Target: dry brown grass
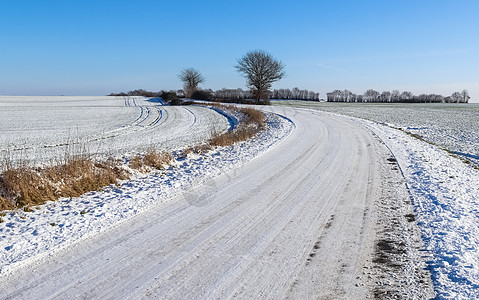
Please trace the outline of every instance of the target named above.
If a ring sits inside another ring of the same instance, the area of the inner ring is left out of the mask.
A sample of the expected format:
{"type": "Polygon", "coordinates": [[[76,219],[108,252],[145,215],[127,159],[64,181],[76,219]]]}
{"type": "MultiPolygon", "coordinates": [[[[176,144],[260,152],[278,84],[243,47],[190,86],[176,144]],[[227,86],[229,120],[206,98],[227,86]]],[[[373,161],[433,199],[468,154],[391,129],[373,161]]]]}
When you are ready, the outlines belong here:
{"type": "Polygon", "coordinates": [[[215,107],[222,108],[232,109],[244,114],[246,118],[240,123],[238,127],[231,131],[227,132],[223,134],[213,134],[213,137],[209,141],[210,146],[230,146],[235,143],[245,141],[252,137],[257,133],[262,130],[266,127],[265,118],[264,114],[257,110],[250,108],[241,108],[226,106],[219,105],[215,105],[215,107]]]}
{"type": "MultiPolygon", "coordinates": [[[[69,159],[64,163],[41,168],[34,168],[21,164],[16,167],[8,166],[0,175],[0,210],[8,210],[23,207],[26,212],[30,211],[30,206],[42,204],[48,201],[53,201],[63,197],[77,197],[91,191],[97,191],[104,187],[129,178],[131,174],[121,167],[122,162],[111,159],[103,162],[95,162],[87,156],[77,156],[69,159]]],[[[153,169],[161,169],[173,160],[173,156],[169,153],[150,150],[144,155],[134,157],[130,162],[130,167],[147,172],[153,169]]]]}
{"type": "MultiPolygon", "coordinates": [[[[202,154],[207,152],[217,146],[230,146],[235,143],[245,141],[252,137],[257,133],[266,127],[265,117],[262,112],[252,108],[243,108],[232,105],[226,105],[218,103],[208,103],[208,106],[214,107],[218,109],[240,112],[245,116],[245,120],[242,120],[238,127],[231,131],[221,134],[214,132],[211,139],[205,144],[194,146],[183,151],[184,156],[190,153],[202,154]]],[[[204,105],[204,103],[193,103],[199,105],[204,105]]]]}
{"type": "Polygon", "coordinates": [[[133,169],[138,170],[142,168],[143,162],[142,156],[138,155],[130,159],[130,161],[128,163],[129,167],[133,169]]]}
{"type": "Polygon", "coordinates": [[[1,196],[0,197],[0,211],[3,210],[9,210],[14,208],[15,207],[13,202],[8,200],[1,196]]]}
{"type": "Polygon", "coordinates": [[[162,153],[152,150],[148,152],[147,152],[144,158],[145,164],[156,169],[161,169],[165,167],[167,165],[173,160],[173,156],[170,153],[166,152],[160,152],[162,153]]]}
{"type": "Polygon", "coordinates": [[[240,111],[241,112],[245,114],[249,117],[247,121],[250,124],[255,124],[260,127],[260,129],[266,128],[265,127],[265,117],[263,113],[257,110],[250,108],[241,108],[240,111]]]}
{"type": "Polygon", "coordinates": [[[114,161],[110,160],[100,163],[96,163],[89,159],[85,158],[74,158],[64,164],[42,168],[36,168],[20,167],[9,169],[3,172],[0,177],[0,188],[1,194],[0,199],[1,209],[12,209],[16,207],[21,207],[41,204],[47,201],[52,201],[62,197],[76,197],[90,191],[95,191],[124,179],[128,179],[128,174],[116,165],[114,161]]]}
{"type": "Polygon", "coordinates": [[[161,169],[168,165],[174,159],[173,155],[167,152],[159,152],[153,149],[149,149],[145,155],[138,155],[134,157],[130,160],[129,165],[132,169],[140,170],[142,172],[148,172],[154,169],[161,169]]]}
{"type": "MultiPolygon", "coordinates": [[[[208,103],[208,106],[215,107],[215,108],[227,110],[239,112],[243,113],[247,118],[246,123],[250,124],[253,123],[257,124],[263,127],[264,129],[265,123],[265,117],[263,113],[262,112],[252,108],[248,107],[239,107],[232,105],[228,105],[217,103],[208,103]]],[[[196,103],[194,104],[201,105],[205,105],[201,103],[196,103]]]]}
{"type": "Polygon", "coordinates": [[[204,154],[213,149],[212,145],[210,143],[206,143],[204,144],[199,144],[188,148],[183,151],[183,155],[187,156],[187,155],[191,153],[198,154],[204,154]]]}
{"type": "Polygon", "coordinates": [[[88,159],[74,160],[68,164],[58,167],[52,168],[52,176],[51,182],[56,182],[59,189],[59,191],[56,196],[59,197],[76,197],[90,191],[95,191],[111,184],[117,183],[120,180],[129,179],[129,174],[118,166],[118,163],[113,160],[109,160],[105,162],[95,163],[88,159]]]}
{"type": "Polygon", "coordinates": [[[254,136],[257,132],[256,128],[248,127],[241,127],[229,132],[222,134],[214,134],[210,141],[209,140],[210,145],[214,146],[230,146],[238,142],[244,141],[254,136]]]}
{"type": "Polygon", "coordinates": [[[54,199],[52,189],[52,185],[41,178],[40,174],[36,170],[23,167],[19,167],[15,168],[9,169],[2,173],[1,181],[2,185],[2,196],[10,201],[8,202],[15,207],[19,207],[31,203],[40,203],[54,199]]]}

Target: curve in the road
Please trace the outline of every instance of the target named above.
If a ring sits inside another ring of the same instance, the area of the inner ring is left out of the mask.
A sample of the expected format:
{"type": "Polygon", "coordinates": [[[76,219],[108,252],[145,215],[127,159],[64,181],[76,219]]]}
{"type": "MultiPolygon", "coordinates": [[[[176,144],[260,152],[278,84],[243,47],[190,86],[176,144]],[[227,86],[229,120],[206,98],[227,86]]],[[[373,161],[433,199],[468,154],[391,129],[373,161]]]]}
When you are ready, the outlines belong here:
{"type": "Polygon", "coordinates": [[[35,268],[19,271],[3,288],[2,296],[25,298],[123,298],[194,299],[242,298],[259,299],[337,297],[353,299],[364,299],[370,291],[365,287],[357,284],[364,264],[373,251],[374,231],[374,203],[380,195],[379,186],[382,181],[381,159],[385,161],[382,146],[368,131],[348,121],[313,112],[285,110],[284,115],[295,123],[295,130],[275,148],[239,168],[210,181],[163,205],[140,215],[73,248],[59,254],[35,268]],[[200,201],[203,205],[191,205],[200,201]]]}

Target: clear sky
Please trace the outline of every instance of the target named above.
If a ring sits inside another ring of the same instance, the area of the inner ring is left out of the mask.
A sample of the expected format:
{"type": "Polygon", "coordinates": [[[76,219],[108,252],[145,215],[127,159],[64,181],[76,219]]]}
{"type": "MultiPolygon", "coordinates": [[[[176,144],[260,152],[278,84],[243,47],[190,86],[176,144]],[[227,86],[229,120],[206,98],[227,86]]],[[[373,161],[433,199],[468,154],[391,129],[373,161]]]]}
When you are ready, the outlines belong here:
{"type": "Polygon", "coordinates": [[[310,89],[321,93],[321,97],[335,89],[348,89],[356,93],[363,93],[366,89],[411,91],[415,94],[436,93],[446,96],[468,88],[474,102],[479,102],[479,1],[475,0],[327,1],[283,0],[201,1],[90,0],[32,1],[2,1],[0,9],[0,95],[100,95],[142,88],[155,91],[182,88],[177,75],[184,68],[192,67],[200,71],[206,79],[203,88],[245,88],[245,79],[233,69],[236,61],[248,51],[258,49],[267,51],[286,65],[287,77],[274,84],[273,88],[293,88],[310,89]]]}

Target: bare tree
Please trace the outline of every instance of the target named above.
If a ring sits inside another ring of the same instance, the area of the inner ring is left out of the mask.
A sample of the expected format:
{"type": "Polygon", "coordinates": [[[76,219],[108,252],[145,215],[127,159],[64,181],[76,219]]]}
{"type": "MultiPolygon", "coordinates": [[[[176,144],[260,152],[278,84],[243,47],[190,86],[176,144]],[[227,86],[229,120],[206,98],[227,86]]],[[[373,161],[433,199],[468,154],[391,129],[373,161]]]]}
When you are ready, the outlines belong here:
{"type": "Polygon", "coordinates": [[[261,99],[268,100],[269,90],[274,82],[279,80],[285,76],[284,65],[279,61],[273,58],[270,54],[260,50],[256,50],[247,53],[247,54],[237,61],[238,63],[235,67],[238,72],[242,73],[247,80],[247,86],[251,89],[253,96],[257,103],[259,103],[261,99]]]}
{"type": "Polygon", "coordinates": [[[380,93],[377,91],[372,89],[368,89],[363,95],[365,102],[377,102],[378,97],[379,99],[380,93]]]}
{"type": "Polygon", "coordinates": [[[382,102],[391,102],[391,92],[387,91],[383,91],[380,96],[381,103],[382,102]]]}
{"type": "Polygon", "coordinates": [[[407,91],[403,91],[400,96],[401,100],[404,101],[408,101],[412,100],[413,96],[413,94],[411,92],[407,91]]]}
{"type": "Polygon", "coordinates": [[[453,103],[460,103],[463,99],[463,97],[460,92],[455,92],[451,95],[451,99],[453,103]]]}
{"type": "Polygon", "coordinates": [[[204,82],[205,78],[196,70],[192,68],[186,68],[188,69],[183,69],[178,76],[181,81],[183,82],[184,86],[184,93],[186,98],[190,98],[192,94],[196,91],[199,84],[204,82]]]}
{"type": "Polygon", "coordinates": [[[391,102],[398,102],[401,98],[400,96],[401,94],[399,90],[393,90],[391,93],[391,102]]]}
{"type": "Polygon", "coordinates": [[[338,90],[334,90],[333,92],[327,93],[327,101],[330,102],[344,102],[343,99],[342,95],[342,91],[338,90]]]}
{"type": "Polygon", "coordinates": [[[343,99],[342,98],[342,102],[352,102],[353,94],[352,92],[348,90],[345,90],[341,92],[341,95],[343,99]]]}
{"type": "Polygon", "coordinates": [[[461,101],[463,103],[468,103],[470,98],[469,93],[469,92],[465,89],[460,92],[462,98],[461,101]]]}

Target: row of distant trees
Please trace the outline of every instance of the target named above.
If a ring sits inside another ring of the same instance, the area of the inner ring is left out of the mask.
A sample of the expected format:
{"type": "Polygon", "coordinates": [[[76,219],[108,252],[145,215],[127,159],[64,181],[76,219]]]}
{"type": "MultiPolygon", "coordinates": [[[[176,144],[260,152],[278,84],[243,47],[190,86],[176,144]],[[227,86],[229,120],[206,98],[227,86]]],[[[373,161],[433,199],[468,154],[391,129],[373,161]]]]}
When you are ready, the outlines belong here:
{"type": "Polygon", "coordinates": [[[368,102],[375,103],[379,102],[390,103],[468,103],[470,98],[468,91],[464,90],[460,92],[455,92],[450,96],[444,96],[436,94],[425,94],[415,95],[408,91],[401,92],[397,90],[380,92],[370,89],[361,95],[355,94],[348,90],[336,90],[327,94],[327,102],[368,102]]]}
{"type": "MultiPolygon", "coordinates": [[[[327,94],[327,102],[350,102],[375,103],[379,102],[388,103],[468,103],[470,98],[468,91],[455,92],[450,96],[445,97],[437,94],[425,94],[415,95],[408,91],[401,92],[395,89],[391,92],[387,91],[380,93],[377,91],[370,89],[361,95],[355,94],[347,90],[336,90],[327,94]]],[[[115,93],[111,93],[110,96],[127,96],[164,97],[167,93],[170,97],[174,94],[180,98],[187,98],[199,100],[204,100],[226,102],[233,102],[250,103],[249,99],[254,99],[254,93],[250,90],[244,90],[240,88],[234,89],[230,89],[224,88],[220,90],[213,91],[212,89],[201,89],[197,88],[189,94],[184,89],[154,92],[141,89],[125,92],[115,93]]],[[[296,88],[291,89],[276,89],[269,92],[269,99],[301,100],[314,101],[319,101],[319,93],[313,91],[303,90],[296,88]]]]}
{"type": "MultiPolygon", "coordinates": [[[[197,88],[194,90],[174,90],[153,92],[141,89],[126,92],[112,93],[108,96],[133,96],[156,97],[160,97],[164,98],[166,94],[174,94],[181,98],[185,98],[199,100],[205,100],[223,102],[233,102],[250,103],[250,100],[254,100],[254,95],[251,90],[244,90],[240,88],[234,89],[229,89],[225,88],[214,91],[211,89],[201,89],[197,88]]],[[[292,89],[277,89],[270,91],[268,99],[302,100],[313,101],[319,101],[319,93],[296,87],[292,89]]]]}
{"type": "MultiPolygon", "coordinates": [[[[202,100],[210,100],[228,102],[233,102],[237,101],[242,102],[249,99],[254,99],[254,93],[251,92],[251,90],[244,90],[240,88],[236,89],[229,89],[223,88],[223,89],[214,91],[210,89],[206,90],[199,90],[199,93],[193,93],[192,96],[193,99],[198,99],[198,96],[206,93],[209,95],[209,99],[202,98],[202,100]]],[[[296,100],[319,101],[319,93],[312,91],[296,88],[290,89],[275,89],[272,91],[268,91],[266,99],[273,99],[296,100]]]]}
{"type": "Polygon", "coordinates": [[[127,92],[111,93],[107,96],[139,96],[150,97],[154,98],[157,97],[161,97],[162,94],[166,92],[172,92],[176,93],[176,91],[165,91],[153,92],[142,89],[139,89],[130,91],[127,92]]]}
{"type": "Polygon", "coordinates": [[[270,98],[273,99],[296,100],[318,101],[319,101],[319,96],[320,94],[316,92],[307,90],[306,89],[302,90],[296,87],[291,90],[289,89],[277,89],[273,90],[270,94],[270,98]]]}

